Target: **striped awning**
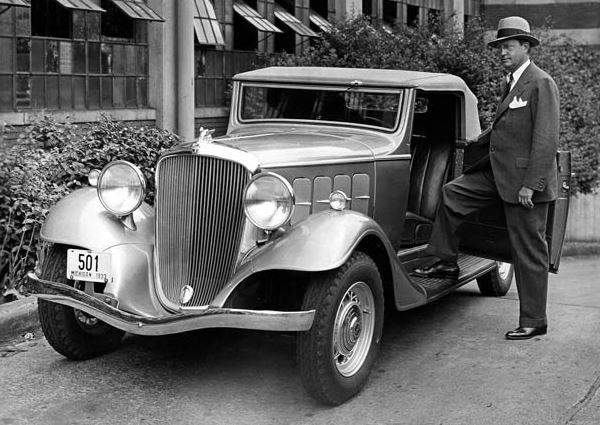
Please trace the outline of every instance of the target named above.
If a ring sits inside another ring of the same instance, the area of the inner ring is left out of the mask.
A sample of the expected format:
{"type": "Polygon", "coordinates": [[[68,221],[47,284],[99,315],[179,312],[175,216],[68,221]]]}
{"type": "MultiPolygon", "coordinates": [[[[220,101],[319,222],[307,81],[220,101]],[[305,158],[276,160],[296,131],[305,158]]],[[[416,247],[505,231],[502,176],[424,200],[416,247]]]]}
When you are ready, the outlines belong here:
{"type": "Polygon", "coordinates": [[[112,2],[128,16],[133,19],[153,21],[164,21],[164,19],[148,6],[144,1],[140,0],[112,0],[112,2]]]}
{"type": "Polygon", "coordinates": [[[56,0],[59,4],[66,8],[76,10],[80,10],[96,12],[107,12],[99,6],[94,2],[90,0],[56,0]]]}
{"type": "Polygon", "coordinates": [[[12,6],[31,7],[30,4],[27,3],[23,0],[0,0],[0,5],[12,6]]]}
{"type": "Polygon", "coordinates": [[[444,0],[394,0],[398,3],[401,3],[413,6],[423,7],[425,8],[437,10],[444,10],[444,0]]]}
{"type": "Polygon", "coordinates": [[[333,25],[329,22],[323,17],[315,12],[311,10],[310,12],[309,19],[312,23],[318,27],[321,31],[325,32],[329,32],[333,30],[333,25]]]}
{"type": "Polygon", "coordinates": [[[194,0],[195,6],[194,26],[196,35],[199,43],[203,45],[225,45],[224,38],[212,4],[209,0],[194,0]]]}
{"type": "Polygon", "coordinates": [[[262,16],[255,10],[242,1],[238,0],[233,5],[233,10],[237,13],[257,29],[261,31],[277,33],[281,33],[283,32],[272,23],[262,16]]]}
{"type": "Polygon", "coordinates": [[[309,37],[319,37],[319,35],[313,31],[294,16],[290,13],[280,7],[276,6],[274,13],[276,18],[280,20],[286,25],[293,31],[299,35],[309,37]]]}

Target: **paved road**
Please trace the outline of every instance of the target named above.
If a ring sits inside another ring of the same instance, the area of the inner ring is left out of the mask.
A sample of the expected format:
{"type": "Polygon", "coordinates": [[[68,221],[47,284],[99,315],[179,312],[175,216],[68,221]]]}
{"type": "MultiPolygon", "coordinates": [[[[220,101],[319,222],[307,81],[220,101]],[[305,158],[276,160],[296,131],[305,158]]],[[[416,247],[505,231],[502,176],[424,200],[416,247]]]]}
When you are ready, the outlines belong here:
{"type": "Polygon", "coordinates": [[[470,284],[434,304],[408,312],[387,314],[382,350],[368,385],[360,395],[342,406],[334,408],[318,405],[304,393],[296,370],[293,337],[274,333],[220,330],[157,338],[128,336],[119,352],[86,362],[69,362],[53,351],[43,339],[2,347],[0,361],[1,400],[0,425],[25,424],[323,424],[500,425],[557,424],[584,425],[600,424],[600,258],[563,258],[561,275],[551,277],[549,335],[528,341],[505,341],[502,334],[516,325],[518,305],[515,288],[502,300],[478,296],[476,285],[470,284]]]}

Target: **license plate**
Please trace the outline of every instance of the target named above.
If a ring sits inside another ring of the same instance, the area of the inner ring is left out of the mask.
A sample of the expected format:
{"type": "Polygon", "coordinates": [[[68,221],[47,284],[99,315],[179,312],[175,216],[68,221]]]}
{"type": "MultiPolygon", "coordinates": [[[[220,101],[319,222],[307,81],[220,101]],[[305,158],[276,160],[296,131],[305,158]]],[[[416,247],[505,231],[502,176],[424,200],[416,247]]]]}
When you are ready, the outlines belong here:
{"type": "Polygon", "coordinates": [[[112,279],[111,258],[111,254],[74,249],[67,250],[67,278],[73,280],[97,282],[110,282],[112,279]]]}

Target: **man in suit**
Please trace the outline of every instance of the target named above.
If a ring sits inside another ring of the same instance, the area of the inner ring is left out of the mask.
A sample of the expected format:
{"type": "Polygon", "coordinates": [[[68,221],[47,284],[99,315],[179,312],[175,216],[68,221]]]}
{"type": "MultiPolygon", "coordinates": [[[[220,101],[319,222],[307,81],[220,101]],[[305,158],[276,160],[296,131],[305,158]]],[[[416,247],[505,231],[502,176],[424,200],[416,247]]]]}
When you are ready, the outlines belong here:
{"type": "Polygon", "coordinates": [[[520,17],[509,17],[500,20],[496,39],[488,44],[497,49],[503,66],[507,73],[503,82],[503,91],[489,136],[489,151],[486,157],[475,164],[461,176],[444,186],[442,199],[426,253],[439,259],[429,267],[414,269],[413,274],[421,277],[444,278],[457,278],[459,274],[457,259],[459,242],[457,238],[458,228],[467,216],[500,201],[505,213],[520,303],[519,327],[505,334],[506,339],[526,339],[547,333],[546,307],[548,272],[548,250],[545,233],[549,202],[557,198],[557,175],[556,158],[559,130],[559,97],[556,85],[551,77],[535,65],[529,58],[530,49],[540,43],[531,33],[528,22],[520,17]]]}

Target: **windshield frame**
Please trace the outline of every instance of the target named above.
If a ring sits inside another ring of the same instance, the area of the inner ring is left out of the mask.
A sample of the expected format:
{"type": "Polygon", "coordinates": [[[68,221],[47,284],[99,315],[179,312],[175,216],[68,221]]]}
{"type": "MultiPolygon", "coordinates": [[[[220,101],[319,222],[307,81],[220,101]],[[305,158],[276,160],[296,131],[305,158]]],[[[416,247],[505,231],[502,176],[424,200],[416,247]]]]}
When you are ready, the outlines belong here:
{"type": "Polygon", "coordinates": [[[402,122],[402,115],[404,111],[406,94],[406,88],[400,87],[362,86],[364,85],[357,86],[344,84],[336,85],[330,85],[303,83],[304,84],[265,82],[250,82],[240,81],[236,115],[236,120],[241,124],[271,123],[272,124],[302,124],[314,126],[320,126],[325,125],[343,128],[352,127],[373,130],[380,132],[391,134],[396,133],[400,127],[402,122]],[[274,118],[246,119],[242,118],[242,113],[244,105],[244,94],[247,87],[318,90],[341,92],[345,91],[390,94],[398,95],[398,109],[395,117],[394,126],[390,128],[374,125],[341,121],[287,118],[274,118]]]}

